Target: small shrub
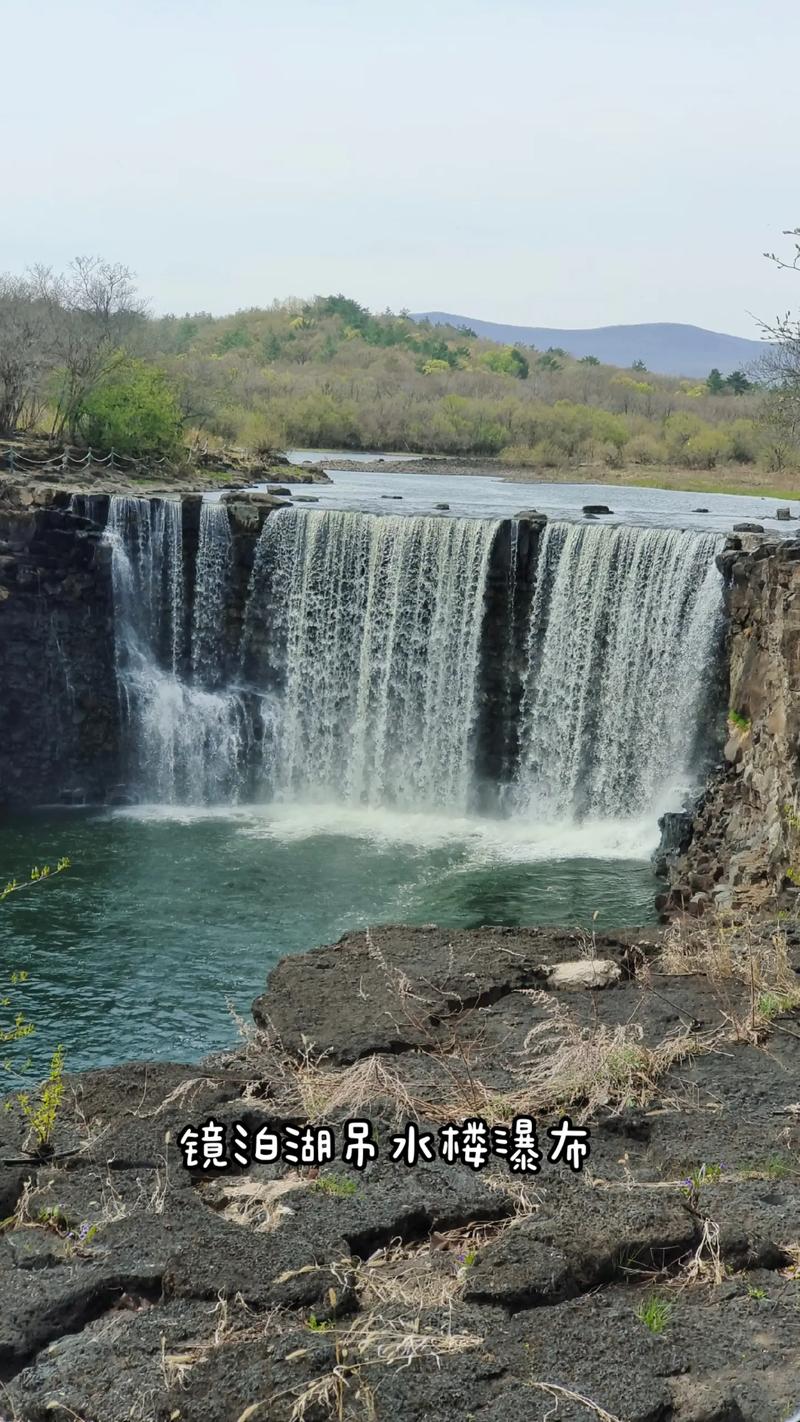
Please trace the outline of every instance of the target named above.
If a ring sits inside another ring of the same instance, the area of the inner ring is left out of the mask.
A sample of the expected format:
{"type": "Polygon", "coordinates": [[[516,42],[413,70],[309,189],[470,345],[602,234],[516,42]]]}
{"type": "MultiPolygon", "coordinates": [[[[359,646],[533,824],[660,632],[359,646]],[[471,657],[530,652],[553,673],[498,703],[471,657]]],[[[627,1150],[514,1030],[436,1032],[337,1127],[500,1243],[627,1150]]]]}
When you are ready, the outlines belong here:
{"type": "Polygon", "coordinates": [[[76,429],[89,445],[105,449],[114,448],[117,452],[131,456],[173,457],[177,453],[181,438],[182,420],[177,401],[168,385],[164,373],[142,361],[131,360],[119,365],[113,375],[84,399],[76,417],[76,429]]]}
{"type": "MultiPolygon", "coordinates": [[[[3,1107],[8,1112],[16,1104],[27,1122],[34,1140],[36,1154],[43,1157],[52,1153],[52,1139],[63,1094],[64,1049],[59,1044],[53,1053],[47,1078],[34,1095],[24,1091],[8,1098],[3,1107]]],[[[14,1010],[11,992],[6,992],[0,999],[0,1045],[12,1046],[31,1036],[35,1030],[34,1024],[28,1021],[22,1010],[14,1010]]],[[[59,860],[53,869],[47,864],[42,867],[33,866],[27,881],[10,880],[0,891],[0,903],[25,889],[64,872],[70,867],[70,860],[65,857],[59,860]]],[[[27,971],[19,970],[10,974],[9,981],[11,989],[24,985],[28,978],[27,971]]],[[[14,1064],[8,1060],[2,1063],[6,1070],[22,1074],[30,1065],[29,1061],[14,1064]]]]}
{"type": "Polygon", "coordinates": [[[64,1069],[64,1049],[60,1044],[55,1050],[51,1059],[48,1076],[36,1095],[32,1097],[27,1093],[18,1093],[17,1102],[32,1132],[37,1154],[44,1156],[52,1152],[52,1139],[59,1109],[64,1093],[63,1073],[64,1069]]]}
{"type": "Polygon", "coordinates": [[[642,433],[632,436],[626,448],[626,454],[629,462],[642,465],[654,465],[667,462],[668,458],[668,452],[665,445],[654,435],[647,433],[642,433]]]}

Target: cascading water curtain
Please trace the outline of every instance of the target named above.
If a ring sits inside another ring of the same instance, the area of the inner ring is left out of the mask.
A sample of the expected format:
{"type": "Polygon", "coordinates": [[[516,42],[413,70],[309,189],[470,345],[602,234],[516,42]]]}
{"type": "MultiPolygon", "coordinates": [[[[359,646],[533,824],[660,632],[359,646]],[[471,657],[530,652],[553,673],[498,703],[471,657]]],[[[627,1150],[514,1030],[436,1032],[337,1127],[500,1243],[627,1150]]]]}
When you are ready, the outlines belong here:
{"type": "Polygon", "coordinates": [[[627,818],[656,812],[668,803],[678,803],[691,780],[702,710],[708,689],[721,614],[721,579],[713,560],[720,541],[714,536],[673,529],[551,524],[542,537],[531,617],[521,718],[521,756],[514,796],[515,813],[557,820],[578,817],[627,818]]]}
{"type": "Polygon", "coordinates": [[[184,679],[187,659],[195,668],[198,679],[215,684],[217,659],[222,657],[224,580],[229,563],[226,548],[227,511],[216,506],[211,516],[202,513],[191,649],[186,647],[188,614],[185,594],[182,546],[182,508],[179,500],[151,500],[117,496],[111,499],[106,534],[111,543],[118,687],[127,731],[132,792],[138,799],[165,804],[224,804],[239,797],[246,781],[251,729],[244,701],[236,690],[212,690],[184,679]]]}
{"type": "MultiPolygon", "coordinates": [[[[271,795],[417,810],[465,813],[471,805],[474,775],[472,742],[476,717],[479,655],[488,564],[498,522],[407,516],[377,517],[359,513],[283,510],[267,518],[256,555],[250,601],[269,607],[269,644],[260,673],[275,689],[275,713],[264,743],[265,784],[271,795]]],[[[244,640],[256,635],[252,616],[244,640]]]]}
{"type": "Polygon", "coordinates": [[[228,657],[225,620],[233,570],[233,544],[229,518],[226,507],[218,501],[204,501],[201,506],[192,631],[191,661],[193,677],[209,688],[222,685],[228,657]]]}
{"type": "MultiPolygon", "coordinates": [[[[138,798],[176,804],[224,804],[251,796],[462,815],[477,809],[476,734],[478,719],[507,712],[500,676],[487,703],[481,668],[487,584],[498,521],[282,509],[267,517],[256,548],[240,648],[231,644],[233,622],[228,617],[234,567],[228,509],[209,500],[202,505],[191,617],[186,596],[180,501],[114,497],[106,531],[112,545],[118,684],[128,726],[132,791],[138,798]]],[[[719,624],[722,583],[714,564],[717,538],[679,530],[551,524],[541,536],[523,674],[521,707],[511,707],[519,733],[519,759],[505,810],[524,819],[626,818],[648,816],[677,803],[691,779],[719,624]]],[[[518,676],[517,643],[500,624],[484,629],[505,660],[518,676]]],[[[510,541],[508,619],[515,622],[516,527],[510,541]]]]}

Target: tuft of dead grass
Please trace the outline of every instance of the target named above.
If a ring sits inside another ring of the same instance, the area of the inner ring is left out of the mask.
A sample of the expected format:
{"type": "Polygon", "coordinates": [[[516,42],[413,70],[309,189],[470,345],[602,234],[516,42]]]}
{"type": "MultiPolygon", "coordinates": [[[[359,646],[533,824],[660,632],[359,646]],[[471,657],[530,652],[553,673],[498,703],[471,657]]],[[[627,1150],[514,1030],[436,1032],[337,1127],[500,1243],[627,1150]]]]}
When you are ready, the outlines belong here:
{"type": "Polygon", "coordinates": [[[674,1065],[716,1048],[719,1034],[712,1032],[701,1034],[683,1028],[652,1047],[644,1044],[642,1027],[634,1022],[610,1027],[600,1023],[584,1028],[571,1017],[568,1007],[548,992],[525,990],[525,995],[533,1001],[543,1016],[526,1036],[518,1062],[509,1068],[519,1084],[516,1091],[497,1100],[506,1117],[531,1112],[535,1115],[554,1110],[569,1113],[580,1122],[602,1109],[614,1111],[626,1106],[645,1106],[653,1098],[659,1081],[674,1065]]]}
{"type": "Polygon", "coordinates": [[[207,1192],[215,1209],[223,1216],[235,1224],[260,1232],[271,1232],[293,1213],[290,1207],[281,1203],[281,1197],[289,1193],[312,1185],[312,1179],[291,1170],[287,1175],[275,1180],[260,1180],[256,1177],[246,1176],[222,1182],[210,1182],[207,1192]]]}
{"type": "Polygon", "coordinates": [[[346,1329],[334,1329],[330,1335],[334,1349],[333,1367],[295,1391],[290,1422],[302,1422],[313,1412],[324,1409],[332,1422],[341,1422],[345,1414],[345,1402],[348,1394],[357,1402],[363,1422],[371,1422],[375,1415],[374,1401],[375,1392],[368,1379],[368,1370],[378,1367],[409,1367],[421,1360],[433,1361],[438,1367],[442,1359],[482,1346],[484,1338],[477,1334],[423,1330],[419,1317],[404,1319],[373,1314],[368,1317],[358,1318],[346,1329]]]}
{"type": "Polygon", "coordinates": [[[675,975],[703,974],[714,985],[721,1009],[737,1040],[757,1041],[776,1025],[776,1018],[800,1009],[800,988],[790,958],[788,939],[783,928],[757,923],[747,914],[718,911],[696,920],[684,917],[673,922],[666,932],[660,966],[665,973],[675,975]]]}
{"type": "Polygon", "coordinates": [[[622,1422],[617,1416],[610,1413],[598,1403],[579,1393],[558,1384],[534,1380],[528,1382],[527,1387],[546,1393],[555,1400],[556,1404],[553,1415],[555,1416],[559,1401],[563,1399],[581,1406],[601,1422],[622,1422]]]}

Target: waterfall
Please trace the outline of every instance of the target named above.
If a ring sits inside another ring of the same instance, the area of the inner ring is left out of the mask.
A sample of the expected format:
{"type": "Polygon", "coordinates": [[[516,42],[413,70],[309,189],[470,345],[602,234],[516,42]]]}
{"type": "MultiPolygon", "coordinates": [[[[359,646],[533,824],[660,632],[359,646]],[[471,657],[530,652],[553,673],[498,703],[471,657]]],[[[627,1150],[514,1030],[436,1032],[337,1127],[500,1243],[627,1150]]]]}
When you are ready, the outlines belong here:
{"type": "Polygon", "coordinates": [[[193,677],[202,679],[206,686],[215,687],[222,683],[227,657],[225,638],[225,619],[233,568],[233,546],[229,518],[225,506],[215,501],[204,501],[201,506],[199,540],[197,557],[191,657],[193,677]]]}
{"type": "Polygon", "coordinates": [[[268,515],[257,540],[245,598],[226,505],[209,501],[201,505],[196,558],[184,550],[181,501],[112,497],[106,535],[111,543],[118,687],[127,735],[131,792],[139,798],[175,804],[224,804],[251,798],[464,815],[487,809],[525,825],[598,819],[654,819],[662,808],[678,807],[697,777],[719,631],[721,580],[714,564],[717,537],[672,529],[556,523],[533,533],[492,520],[283,508],[268,515]]]}
{"type": "Polygon", "coordinates": [[[266,789],[275,797],[327,799],[351,804],[463,813],[470,807],[473,787],[473,734],[477,712],[478,670],[487,566],[498,524],[492,521],[318,511],[303,513],[291,509],[270,516],[264,525],[255,561],[245,642],[254,635],[253,602],[270,606],[271,636],[261,667],[262,681],[276,689],[277,712],[263,742],[266,789]]]}
{"type": "MultiPolygon", "coordinates": [[[[164,803],[217,803],[239,798],[249,742],[249,724],[243,699],[235,690],[211,691],[183,680],[186,627],[181,501],[114,496],[111,500],[106,535],[112,546],[112,582],[115,612],[117,680],[129,747],[131,788],[139,797],[164,803]]],[[[214,642],[213,628],[219,626],[217,585],[211,576],[206,585],[209,607],[196,609],[194,640],[214,642]]]]}
{"type": "Polygon", "coordinates": [[[718,622],[721,581],[713,560],[719,541],[713,536],[671,529],[550,524],[540,545],[536,590],[530,615],[526,673],[521,715],[521,753],[514,798],[515,813],[553,820],[582,816],[627,817],[651,813],[669,800],[675,801],[691,781],[718,622]]]}

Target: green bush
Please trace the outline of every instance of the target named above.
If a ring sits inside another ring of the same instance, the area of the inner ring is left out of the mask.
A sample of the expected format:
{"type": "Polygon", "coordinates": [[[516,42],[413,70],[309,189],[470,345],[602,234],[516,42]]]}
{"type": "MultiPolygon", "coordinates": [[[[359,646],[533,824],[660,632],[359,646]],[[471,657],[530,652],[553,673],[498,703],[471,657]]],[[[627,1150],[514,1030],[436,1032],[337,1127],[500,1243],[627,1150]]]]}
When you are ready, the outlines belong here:
{"type": "Polygon", "coordinates": [[[687,440],[682,453],[682,461],[691,468],[713,469],[719,460],[724,459],[729,450],[728,440],[722,431],[709,427],[694,434],[687,440]]]}
{"type": "Polygon", "coordinates": [[[173,456],[179,448],[182,428],[182,421],[177,402],[162,372],[140,360],[126,360],[118,366],[109,379],[85,397],[78,411],[76,427],[89,446],[105,449],[114,449],[122,454],[133,456],[173,456]]]}

